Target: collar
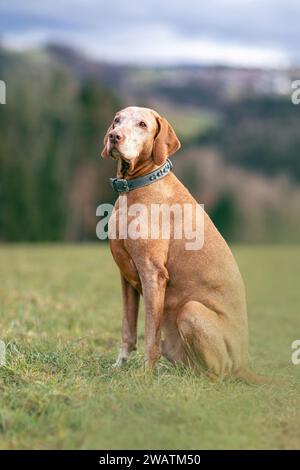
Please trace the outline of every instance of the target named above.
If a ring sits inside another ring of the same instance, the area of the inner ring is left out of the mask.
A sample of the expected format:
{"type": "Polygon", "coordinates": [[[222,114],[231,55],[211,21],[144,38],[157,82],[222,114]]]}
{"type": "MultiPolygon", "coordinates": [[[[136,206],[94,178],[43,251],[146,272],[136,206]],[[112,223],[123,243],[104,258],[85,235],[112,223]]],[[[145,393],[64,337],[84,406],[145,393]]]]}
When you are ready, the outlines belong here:
{"type": "Polygon", "coordinates": [[[140,177],[134,178],[130,180],[119,178],[110,178],[110,183],[113,189],[118,193],[128,192],[133,190],[144,186],[149,185],[160,179],[164,177],[171,171],[173,166],[170,160],[168,158],[166,163],[157,169],[147,174],[140,177]]]}

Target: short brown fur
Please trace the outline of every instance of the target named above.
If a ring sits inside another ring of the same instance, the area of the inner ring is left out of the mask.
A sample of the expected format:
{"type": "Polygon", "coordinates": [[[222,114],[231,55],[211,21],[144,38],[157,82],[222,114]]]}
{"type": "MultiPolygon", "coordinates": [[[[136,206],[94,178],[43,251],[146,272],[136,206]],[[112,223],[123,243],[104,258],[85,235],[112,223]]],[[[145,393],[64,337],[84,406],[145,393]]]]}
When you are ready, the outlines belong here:
{"type": "MultiPolygon", "coordinates": [[[[120,270],[123,296],[122,344],[115,366],[121,366],[128,358],[131,352],[136,349],[137,337],[137,323],[140,295],[143,295],[145,304],[145,360],[148,368],[152,370],[160,356],[164,356],[173,363],[180,363],[190,367],[214,380],[231,377],[253,383],[269,382],[268,378],[259,376],[248,370],[248,329],[246,303],[244,284],[237,265],[229,247],[207,214],[204,212],[204,243],[202,249],[188,252],[185,248],[185,240],[175,240],[171,235],[169,240],[111,239],[110,244],[113,257],[120,270]]],[[[146,174],[162,165],[170,155],[180,148],[180,143],[171,125],[154,111],[146,108],[129,107],[117,114],[122,115],[122,122],[117,125],[112,124],[104,140],[103,156],[115,155],[112,149],[115,148],[118,156],[118,175],[128,179],[146,174]],[[147,134],[140,133],[144,143],[137,157],[131,158],[122,153],[122,145],[117,146],[108,142],[108,133],[119,132],[123,143],[128,138],[139,119],[148,123],[147,134]]],[[[172,171],[167,176],[153,184],[131,191],[125,195],[128,207],[136,203],[142,203],[148,207],[152,204],[187,204],[196,205],[196,201],[172,171]]],[[[111,221],[119,219],[119,198],[111,221]]]]}

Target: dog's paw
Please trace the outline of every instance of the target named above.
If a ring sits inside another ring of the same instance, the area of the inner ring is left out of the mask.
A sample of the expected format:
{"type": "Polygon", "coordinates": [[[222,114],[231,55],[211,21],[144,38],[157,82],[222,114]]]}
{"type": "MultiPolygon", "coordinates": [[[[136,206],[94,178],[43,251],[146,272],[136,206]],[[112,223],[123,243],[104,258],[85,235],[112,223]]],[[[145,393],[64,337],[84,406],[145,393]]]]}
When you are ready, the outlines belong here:
{"type": "Polygon", "coordinates": [[[128,357],[123,356],[119,356],[116,361],[113,365],[113,368],[122,368],[125,364],[127,361],[128,357]]]}

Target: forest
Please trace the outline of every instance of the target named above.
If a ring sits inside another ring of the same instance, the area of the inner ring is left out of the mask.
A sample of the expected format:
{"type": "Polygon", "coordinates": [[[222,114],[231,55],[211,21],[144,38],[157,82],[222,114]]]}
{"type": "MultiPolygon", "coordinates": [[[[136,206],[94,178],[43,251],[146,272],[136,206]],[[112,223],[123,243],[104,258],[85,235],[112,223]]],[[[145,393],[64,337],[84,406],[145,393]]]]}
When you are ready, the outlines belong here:
{"type": "Polygon", "coordinates": [[[182,142],[182,150],[173,157],[174,171],[204,207],[228,241],[267,242],[277,241],[292,242],[300,239],[300,208],[300,107],[293,104],[290,95],[273,91],[261,91],[257,85],[264,71],[250,72],[251,84],[249,88],[249,71],[217,68],[186,67],[172,68],[120,66],[93,61],[70,48],[50,44],[46,48],[20,53],[0,48],[0,78],[6,85],[6,104],[0,106],[0,241],[79,241],[96,239],[96,207],[103,202],[112,203],[115,198],[107,179],[115,174],[115,162],[100,160],[100,153],[104,134],[116,110],[131,104],[153,107],[171,122],[182,142]]]}

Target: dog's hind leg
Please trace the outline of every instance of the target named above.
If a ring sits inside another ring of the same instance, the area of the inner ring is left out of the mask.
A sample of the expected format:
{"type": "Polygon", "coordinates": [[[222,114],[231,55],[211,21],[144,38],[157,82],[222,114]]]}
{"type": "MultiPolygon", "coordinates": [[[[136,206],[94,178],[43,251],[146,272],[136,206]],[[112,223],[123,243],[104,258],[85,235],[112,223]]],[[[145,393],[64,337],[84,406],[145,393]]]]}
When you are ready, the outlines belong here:
{"type": "Polygon", "coordinates": [[[201,303],[196,301],[188,301],[178,312],[176,321],[178,328],[185,350],[185,363],[189,365],[199,372],[203,372],[213,380],[226,377],[231,373],[233,365],[229,345],[224,336],[223,326],[217,313],[211,310],[201,303]]]}

